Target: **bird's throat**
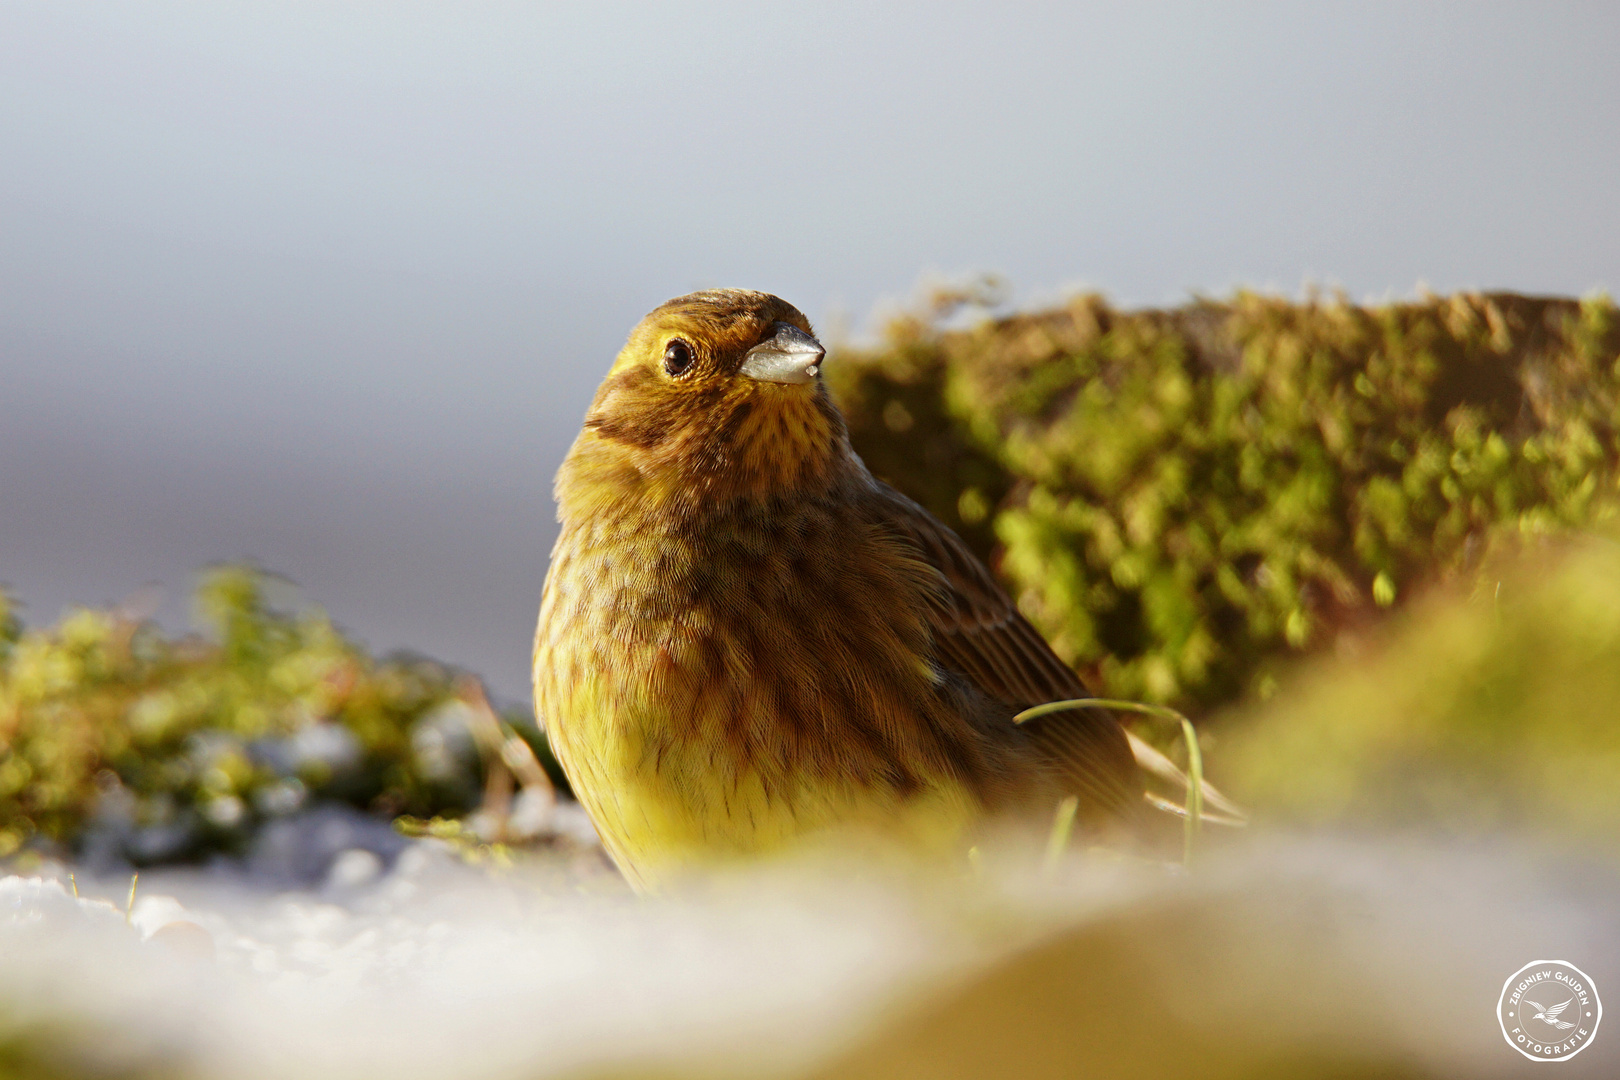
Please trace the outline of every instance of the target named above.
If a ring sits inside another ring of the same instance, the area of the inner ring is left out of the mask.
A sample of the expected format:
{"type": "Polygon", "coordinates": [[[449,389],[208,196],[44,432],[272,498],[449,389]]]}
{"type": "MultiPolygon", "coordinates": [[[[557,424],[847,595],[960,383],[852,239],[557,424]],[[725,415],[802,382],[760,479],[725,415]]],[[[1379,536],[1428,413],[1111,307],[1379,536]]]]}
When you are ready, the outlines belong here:
{"type": "Polygon", "coordinates": [[[556,492],[563,520],[593,518],[611,504],[627,500],[686,517],[740,501],[760,501],[783,495],[816,495],[828,491],[855,463],[842,419],[821,388],[765,384],[748,387],[748,391],[711,399],[669,400],[651,404],[631,421],[613,413],[592,416],[558,474],[556,492]]]}

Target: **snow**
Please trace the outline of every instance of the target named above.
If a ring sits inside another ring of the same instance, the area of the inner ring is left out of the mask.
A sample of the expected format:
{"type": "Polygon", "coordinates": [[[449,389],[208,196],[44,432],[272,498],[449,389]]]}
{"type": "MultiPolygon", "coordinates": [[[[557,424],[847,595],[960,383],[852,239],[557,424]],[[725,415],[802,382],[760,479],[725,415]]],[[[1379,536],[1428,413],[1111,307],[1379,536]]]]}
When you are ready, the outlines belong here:
{"type": "MultiPolygon", "coordinates": [[[[1061,1023],[1124,1032],[1148,1014],[1233,1036],[1216,1046],[1256,1054],[1290,1038],[1305,1052],[1335,1046],[1438,1076],[1510,1075],[1520,1058],[1501,1042],[1492,1011],[1502,978],[1541,954],[1567,959],[1588,971],[1602,991],[1620,986],[1616,872],[1611,862],[1556,859],[1514,846],[1256,833],[1190,870],[1127,860],[1081,857],[1049,874],[1020,861],[987,860],[974,875],[919,874],[916,867],[819,860],[764,866],[651,899],[633,896],[593,849],[474,865],[446,844],[374,831],[363,820],[300,818],[244,861],[142,872],[128,911],[129,876],[51,865],[0,880],[0,1051],[21,1044],[83,1070],[140,1065],[206,1078],[358,1078],[490,1080],[652,1070],[659,1076],[762,1077],[799,1075],[888,1032],[913,1009],[935,1007],[988,971],[1061,941],[1099,942],[1125,966],[1095,971],[1101,1001],[1153,964],[1157,999],[1113,1001],[1115,1016],[1081,1008],[1061,1023]]],[[[1620,1041],[1606,1032],[1566,1073],[1599,1076],[1620,1060],[1620,1041]]],[[[1128,1053],[1105,1038],[1082,1046],[1106,1075],[1128,1075],[1109,1054],[1128,1053]]],[[[1032,1001],[1053,991],[1031,984],[1032,1001]]]]}

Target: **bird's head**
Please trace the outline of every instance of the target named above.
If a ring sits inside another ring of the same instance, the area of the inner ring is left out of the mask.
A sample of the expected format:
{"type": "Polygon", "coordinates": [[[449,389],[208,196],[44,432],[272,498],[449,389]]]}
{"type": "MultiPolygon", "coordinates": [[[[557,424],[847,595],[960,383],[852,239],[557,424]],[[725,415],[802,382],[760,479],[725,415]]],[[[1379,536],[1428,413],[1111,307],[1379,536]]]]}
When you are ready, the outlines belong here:
{"type": "Polygon", "coordinates": [[[600,483],[632,467],[640,489],[685,501],[766,495],[825,484],[847,452],[846,429],[822,382],[819,371],[825,352],[805,316],[789,303],[767,293],[730,289],[699,292],[668,301],[637,324],[594,399],[570,461],[600,483]]]}

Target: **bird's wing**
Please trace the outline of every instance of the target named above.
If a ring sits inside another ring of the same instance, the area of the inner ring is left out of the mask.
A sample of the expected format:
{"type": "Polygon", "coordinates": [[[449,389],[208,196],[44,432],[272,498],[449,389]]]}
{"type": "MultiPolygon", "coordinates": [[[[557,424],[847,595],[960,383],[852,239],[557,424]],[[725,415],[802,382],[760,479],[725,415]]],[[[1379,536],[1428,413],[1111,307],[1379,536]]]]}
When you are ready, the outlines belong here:
{"type": "Polygon", "coordinates": [[[1543,1010],[1549,1020],[1554,1020],[1572,1003],[1573,997],[1560,1004],[1545,1010],[1543,1010]]]}
{"type": "MultiPolygon", "coordinates": [[[[943,586],[929,610],[937,664],[961,675],[1015,712],[1040,703],[1088,696],[1088,690],[1075,673],[1057,657],[963,541],[919,505],[880,482],[883,519],[916,547],[925,562],[939,572],[943,586]]],[[[1045,715],[1022,725],[1075,790],[1094,809],[1116,811],[1141,802],[1142,780],[1123,730],[1111,713],[1099,708],[1077,708],[1045,715]]]]}
{"type": "Polygon", "coordinates": [[[1535,1008],[1539,1015],[1545,1015],[1545,1007],[1537,1003],[1526,998],[1525,1003],[1535,1008]]]}
{"type": "Polygon", "coordinates": [[[919,550],[924,560],[940,573],[945,586],[930,613],[936,642],[945,665],[969,677],[990,695],[1018,709],[1050,701],[1085,696],[1085,685],[1051,650],[1039,633],[1025,620],[982,563],[955,534],[916,503],[883,484],[878,483],[884,518],[919,550]]]}

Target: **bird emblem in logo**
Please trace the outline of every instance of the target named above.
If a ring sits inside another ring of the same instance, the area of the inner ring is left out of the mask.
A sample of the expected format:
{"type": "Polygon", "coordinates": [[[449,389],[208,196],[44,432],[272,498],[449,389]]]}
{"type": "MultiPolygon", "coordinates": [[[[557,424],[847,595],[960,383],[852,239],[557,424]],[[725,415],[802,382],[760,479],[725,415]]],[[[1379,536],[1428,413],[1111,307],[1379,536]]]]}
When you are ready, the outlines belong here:
{"type": "Polygon", "coordinates": [[[1559,1004],[1551,1007],[1545,1007],[1536,1002],[1525,998],[1524,1004],[1539,1010],[1532,1016],[1533,1020],[1540,1020],[1561,1030],[1566,1030],[1576,1026],[1571,1023],[1558,1019],[1559,1015],[1574,1001],[1572,997],[1559,1004]]]}
{"type": "Polygon", "coordinates": [[[1603,1014],[1597,989],[1589,976],[1570,963],[1560,960],[1535,960],[1506,979],[1497,1006],[1498,1019],[1505,1041],[1528,1059],[1539,1061],[1565,1061],[1587,1048],[1595,1037],[1603,1014]],[[1544,1006],[1543,1001],[1558,1002],[1544,1006]]]}

